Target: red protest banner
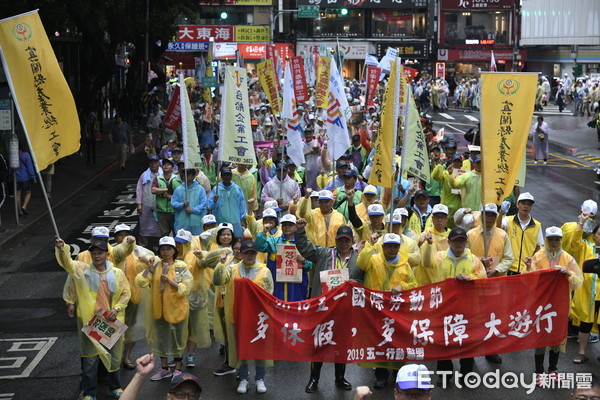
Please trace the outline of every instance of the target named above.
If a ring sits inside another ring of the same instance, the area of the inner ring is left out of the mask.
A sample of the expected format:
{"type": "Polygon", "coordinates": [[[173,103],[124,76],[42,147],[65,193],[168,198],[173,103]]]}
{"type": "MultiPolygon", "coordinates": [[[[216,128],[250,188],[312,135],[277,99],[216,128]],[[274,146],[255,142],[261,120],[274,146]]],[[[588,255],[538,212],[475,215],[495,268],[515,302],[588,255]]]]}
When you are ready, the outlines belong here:
{"type": "Polygon", "coordinates": [[[366,100],[367,107],[375,107],[374,99],[376,98],[377,94],[377,88],[381,72],[381,68],[373,66],[368,66],[367,69],[367,102],[366,100]]]}
{"type": "Polygon", "coordinates": [[[167,128],[172,130],[176,130],[181,122],[181,115],[180,94],[179,96],[180,87],[176,86],[172,97],[166,114],[163,120],[163,125],[167,128]]]}
{"type": "Polygon", "coordinates": [[[292,57],[291,60],[291,65],[293,80],[295,96],[297,102],[305,102],[309,100],[306,78],[305,74],[304,63],[302,57],[292,57]]]}
{"type": "Polygon", "coordinates": [[[569,307],[569,292],[567,279],[557,271],[547,270],[513,276],[462,282],[452,279],[406,291],[394,296],[387,292],[369,290],[353,282],[347,282],[316,298],[298,302],[284,302],[269,294],[247,279],[235,280],[235,323],[239,359],[259,359],[348,363],[365,362],[424,361],[470,357],[511,352],[560,344],[566,336],[569,307]]]}

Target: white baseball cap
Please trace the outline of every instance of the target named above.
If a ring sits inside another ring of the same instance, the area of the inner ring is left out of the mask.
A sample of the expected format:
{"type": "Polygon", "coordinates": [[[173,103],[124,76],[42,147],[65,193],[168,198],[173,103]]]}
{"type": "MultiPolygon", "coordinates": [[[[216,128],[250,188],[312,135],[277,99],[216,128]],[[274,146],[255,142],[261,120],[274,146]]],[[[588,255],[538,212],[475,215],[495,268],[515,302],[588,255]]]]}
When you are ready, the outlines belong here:
{"type": "Polygon", "coordinates": [[[191,232],[188,231],[183,229],[181,229],[177,231],[177,236],[173,239],[177,242],[183,243],[187,243],[191,241],[192,240],[192,236],[191,232]]]}
{"type": "Polygon", "coordinates": [[[319,200],[333,200],[333,195],[331,191],[327,190],[321,190],[319,194],[319,200]]]}
{"type": "Polygon", "coordinates": [[[402,242],[402,240],[400,236],[396,234],[392,233],[388,233],[384,235],[383,240],[383,244],[401,244],[402,242]]]}
{"type": "Polygon", "coordinates": [[[377,190],[375,186],[371,185],[367,185],[364,190],[363,193],[366,194],[373,194],[377,195],[377,190]]]}
{"type": "Polygon", "coordinates": [[[264,204],[264,208],[267,209],[273,209],[276,211],[281,211],[281,209],[280,209],[277,201],[275,200],[269,200],[271,201],[266,201],[264,204]]]}
{"type": "Polygon", "coordinates": [[[368,215],[383,215],[386,213],[385,212],[382,205],[378,204],[372,204],[368,206],[368,215]]]}
{"type": "MultiPolygon", "coordinates": [[[[392,224],[401,224],[402,222],[402,215],[399,213],[393,213],[392,216],[392,224]]],[[[389,222],[389,218],[388,221],[386,222],[389,222]]]]}
{"type": "Polygon", "coordinates": [[[216,217],[212,214],[206,214],[202,219],[202,225],[211,224],[217,223],[216,217]]]}
{"type": "Polygon", "coordinates": [[[524,192],[519,195],[517,202],[523,201],[527,201],[528,200],[534,203],[534,197],[528,192],[524,192]]]}
{"type": "Polygon", "coordinates": [[[545,236],[546,238],[551,237],[561,237],[562,239],[563,234],[561,229],[560,228],[555,226],[550,226],[552,227],[548,227],[545,231],[545,236]]]}
{"type": "Polygon", "coordinates": [[[165,245],[169,245],[175,248],[176,248],[176,246],[174,238],[167,236],[163,237],[159,240],[159,247],[165,245]]]}
{"type": "Polygon", "coordinates": [[[588,212],[593,215],[597,214],[598,207],[596,202],[590,199],[586,200],[585,200],[581,206],[581,211],[584,212],[588,212]]]}
{"type": "Polygon", "coordinates": [[[438,213],[442,213],[448,215],[449,211],[447,206],[443,204],[436,204],[432,209],[432,214],[438,213]]]}
{"type": "Polygon", "coordinates": [[[296,224],[297,220],[295,216],[292,214],[286,214],[281,218],[280,223],[282,224],[286,222],[296,224]]]}
{"type": "Polygon", "coordinates": [[[222,230],[225,229],[230,229],[233,233],[234,231],[234,229],[232,224],[228,223],[222,223],[218,225],[217,234],[222,230]]]}
{"type": "Polygon", "coordinates": [[[104,238],[108,238],[109,236],[109,229],[106,227],[94,227],[92,231],[92,237],[104,238]]]}
{"type": "Polygon", "coordinates": [[[407,209],[403,207],[404,208],[396,208],[393,213],[408,217],[409,214],[407,209]]]}
{"type": "Polygon", "coordinates": [[[476,145],[468,145],[467,147],[469,152],[475,151],[479,152],[481,151],[481,147],[476,145]]]}
{"type": "Polygon", "coordinates": [[[114,233],[116,234],[119,232],[126,231],[131,232],[131,228],[126,224],[120,224],[116,226],[115,229],[114,233]]]}
{"type": "Polygon", "coordinates": [[[498,209],[496,205],[497,204],[489,203],[485,205],[485,208],[484,210],[487,214],[488,212],[491,213],[498,214],[498,209]]]}
{"type": "Polygon", "coordinates": [[[402,366],[399,370],[396,379],[396,384],[398,388],[403,390],[416,389],[430,390],[433,387],[431,383],[431,373],[424,364],[410,364],[402,366]]]}
{"type": "Polygon", "coordinates": [[[274,209],[270,208],[265,208],[262,214],[262,218],[271,217],[277,219],[278,219],[278,217],[277,213],[274,209]]]}
{"type": "Polygon", "coordinates": [[[320,191],[314,191],[310,194],[310,198],[317,197],[317,199],[320,195],[320,191]]]}

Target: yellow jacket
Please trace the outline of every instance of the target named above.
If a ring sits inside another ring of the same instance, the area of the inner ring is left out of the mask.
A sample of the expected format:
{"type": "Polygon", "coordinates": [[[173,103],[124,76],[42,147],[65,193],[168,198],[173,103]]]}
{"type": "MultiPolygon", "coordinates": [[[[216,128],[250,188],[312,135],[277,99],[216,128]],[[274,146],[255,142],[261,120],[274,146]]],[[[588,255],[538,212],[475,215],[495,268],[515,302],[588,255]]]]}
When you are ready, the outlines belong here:
{"type": "Polygon", "coordinates": [[[142,291],[140,287],[135,284],[135,277],[146,268],[146,264],[140,261],[140,257],[150,257],[154,255],[151,251],[139,246],[135,246],[134,251],[129,254],[122,262],[115,266],[123,271],[124,271],[130,285],[131,293],[130,303],[139,304],[142,299],[142,291]]]}
{"type": "Polygon", "coordinates": [[[130,286],[124,273],[119,269],[115,268],[111,262],[107,261],[105,271],[98,271],[93,265],[78,261],[72,260],[70,254],[70,246],[65,245],[61,248],[55,248],[55,256],[60,266],[67,271],[73,280],[77,301],[77,314],[78,335],[81,357],[90,357],[99,356],[107,370],[111,372],[119,370],[123,348],[124,336],[120,338],[110,351],[105,348],[98,342],[89,338],[81,329],[92,317],[97,310],[97,301],[98,289],[101,279],[106,281],[108,289],[111,294],[110,299],[110,305],[111,309],[119,308],[120,310],[117,314],[117,319],[124,324],[125,318],[125,309],[130,299],[130,286]]]}
{"type": "Polygon", "coordinates": [[[357,266],[365,272],[364,286],[370,289],[379,290],[390,290],[395,287],[401,285],[403,290],[411,289],[417,287],[417,282],[412,269],[409,265],[405,254],[399,252],[397,261],[393,263],[386,260],[383,252],[376,252],[371,244],[367,242],[358,257],[357,262],[357,266]]]}
{"type": "Polygon", "coordinates": [[[577,222],[567,222],[560,227],[563,233],[562,245],[562,249],[574,257],[576,261],[579,265],[582,265],[584,260],[578,258],[579,255],[574,251],[572,247],[577,241],[573,236],[581,237],[585,240],[590,243],[594,243],[594,239],[593,234],[589,234],[583,235],[583,234],[578,226],[577,222]]]}
{"type": "Polygon", "coordinates": [[[308,238],[310,239],[312,243],[318,246],[331,247],[335,247],[335,238],[338,228],[345,224],[344,216],[334,209],[329,215],[324,216],[319,208],[312,210],[310,208],[310,200],[303,197],[300,201],[298,212],[299,217],[307,219],[307,224],[306,228],[308,238]]]}
{"type": "MultiPolygon", "coordinates": [[[[512,264],[514,259],[511,246],[506,232],[499,228],[493,227],[491,231],[484,232],[486,235],[490,236],[487,256],[494,258],[490,269],[494,269],[501,275],[505,275],[512,264]]],[[[484,233],[482,227],[477,227],[468,231],[468,247],[473,254],[478,257],[485,257],[484,238],[484,233]]]]}
{"type": "MultiPolygon", "coordinates": [[[[436,251],[442,251],[447,250],[449,246],[447,239],[451,229],[448,229],[444,232],[439,232],[433,226],[426,229],[421,235],[422,236],[427,233],[431,233],[432,235],[433,246],[435,247],[436,251]]],[[[415,242],[420,255],[418,264],[416,265],[415,274],[418,282],[420,286],[429,284],[435,282],[434,277],[432,274],[432,269],[425,268],[422,264],[421,250],[418,246],[418,242],[416,240],[415,242]]]]}
{"type": "Polygon", "coordinates": [[[469,249],[466,249],[461,257],[456,257],[450,249],[443,251],[436,251],[435,245],[425,242],[422,246],[422,264],[425,268],[433,270],[432,275],[432,282],[442,281],[449,278],[453,278],[460,274],[464,274],[474,279],[482,279],[487,277],[485,269],[479,258],[472,254],[469,249]]]}
{"type": "Polygon", "coordinates": [[[408,222],[408,226],[413,233],[417,236],[429,228],[433,227],[432,217],[431,213],[427,216],[424,229],[421,226],[421,219],[417,212],[413,210],[408,222]]]}
{"type": "Polygon", "coordinates": [[[513,215],[508,217],[507,218],[507,233],[512,247],[514,259],[509,271],[511,271],[520,273],[526,269],[526,266],[523,260],[527,257],[532,257],[536,251],[537,243],[537,239],[541,226],[540,222],[531,217],[530,221],[525,230],[523,230],[517,215],[513,215]]]}
{"type": "Polygon", "coordinates": [[[581,287],[583,282],[583,276],[581,271],[574,258],[569,254],[563,250],[560,253],[557,258],[551,258],[545,249],[541,249],[532,256],[531,266],[526,272],[531,272],[548,269],[551,269],[556,266],[562,266],[568,269],[570,273],[568,277],[569,285],[569,290],[573,291],[581,287]]]}

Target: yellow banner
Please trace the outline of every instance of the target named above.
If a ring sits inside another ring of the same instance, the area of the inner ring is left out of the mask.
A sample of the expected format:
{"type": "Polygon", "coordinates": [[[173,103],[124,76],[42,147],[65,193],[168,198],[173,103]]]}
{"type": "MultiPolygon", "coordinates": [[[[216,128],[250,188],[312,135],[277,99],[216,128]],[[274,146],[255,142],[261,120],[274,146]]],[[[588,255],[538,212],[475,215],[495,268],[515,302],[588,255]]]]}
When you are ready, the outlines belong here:
{"type": "Polygon", "coordinates": [[[270,28],[266,26],[235,26],[235,42],[270,42],[270,28]]]}
{"type": "Polygon", "coordinates": [[[372,171],[369,182],[377,186],[392,188],[394,187],[394,165],[395,143],[397,132],[400,91],[400,69],[396,58],[391,62],[390,75],[385,92],[381,117],[380,134],[377,139],[372,171]]]}
{"type": "MultiPolygon", "coordinates": [[[[212,43],[211,43],[207,54],[205,76],[214,76],[212,64],[213,58],[213,54],[212,43]]],[[[202,91],[202,97],[205,103],[212,104],[212,92],[211,88],[204,88],[202,91]]]]}
{"type": "Polygon", "coordinates": [[[317,79],[315,87],[316,92],[315,95],[315,103],[317,108],[327,108],[329,101],[329,87],[331,64],[331,58],[322,56],[319,56],[318,64],[317,79]]]}
{"type": "Polygon", "coordinates": [[[35,11],[0,21],[0,46],[4,68],[18,111],[32,150],[38,172],[59,159],[74,153],[80,148],[80,125],[73,96],[61,70],[37,12],[35,11]]]}
{"type": "Polygon", "coordinates": [[[257,73],[262,87],[266,94],[274,114],[280,113],[280,105],[278,89],[274,67],[273,61],[271,58],[257,64],[257,73]]]}
{"type": "Polygon", "coordinates": [[[420,116],[411,92],[407,90],[408,109],[405,120],[405,123],[402,158],[403,156],[403,167],[406,172],[413,175],[419,179],[429,183],[430,181],[430,171],[429,158],[426,140],[420,120],[420,116]]]}
{"type": "Polygon", "coordinates": [[[512,191],[520,169],[525,150],[534,107],[537,84],[537,74],[525,73],[516,73],[482,72],[481,127],[482,171],[482,187],[484,204],[491,203],[500,204],[512,191]]]}

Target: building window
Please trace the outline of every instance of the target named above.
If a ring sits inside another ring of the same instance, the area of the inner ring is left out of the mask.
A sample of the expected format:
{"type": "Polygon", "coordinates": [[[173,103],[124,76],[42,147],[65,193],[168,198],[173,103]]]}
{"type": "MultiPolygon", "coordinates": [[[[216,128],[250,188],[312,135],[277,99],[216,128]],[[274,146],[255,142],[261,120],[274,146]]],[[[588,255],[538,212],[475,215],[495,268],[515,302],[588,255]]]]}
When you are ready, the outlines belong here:
{"type": "Polygon", "coordinates": [[[365,37],[365,11],[360,9],[322,9],[319,17],[312,20],[312,35],[308,36],[321,37],[365,37]]]}
{"type": "Polygon", "coordinates": [[[510,36],[510,13],[501,11],[480,12],[464,11],[457,12],[448,12],[444,13],[444,34],[443,42],[448,45],[508,45],[512,43],[510,36]]]}
{"type": "Polygon", "coordinates": [[[426,23],[426,13],[414,13],[410,11],[382,10],[373,10],[372,35],[374,37],[425,37],[426,23]]]}

